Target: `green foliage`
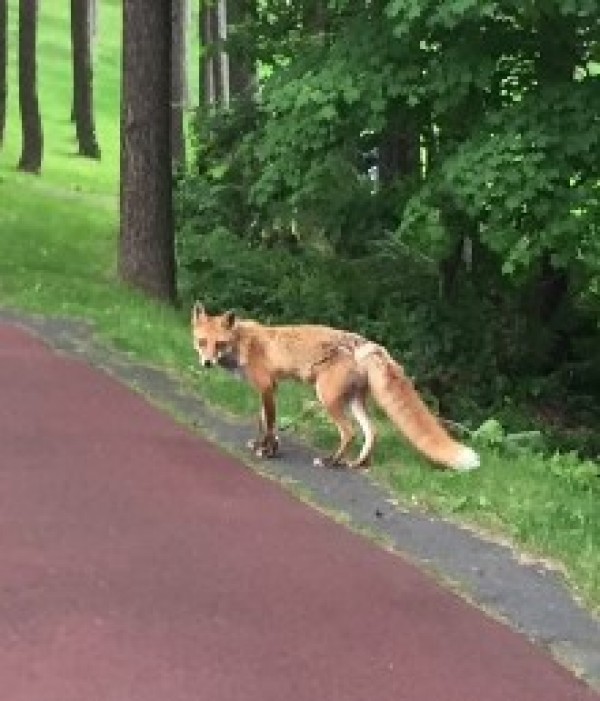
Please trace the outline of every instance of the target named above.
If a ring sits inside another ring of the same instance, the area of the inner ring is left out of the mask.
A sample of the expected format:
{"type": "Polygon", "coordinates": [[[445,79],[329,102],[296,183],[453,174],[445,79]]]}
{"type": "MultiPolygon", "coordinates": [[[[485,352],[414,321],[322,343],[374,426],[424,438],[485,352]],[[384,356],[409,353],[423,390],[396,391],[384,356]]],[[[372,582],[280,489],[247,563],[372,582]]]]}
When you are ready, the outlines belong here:
{"type": "Polygon", "coordinates": [[[397,236],[407,245],[426,242],[428,255],[439,255],[439,240],[446,241],[452,233],[444,223],[444,209],[450,207],[460,210],[472,222],[476,223],[479,241],[500,258],[502,272],[523,282],[547,254],[551,256],[553,267],[570,268],[571,278],[577,286],[576,293],[588,294],[597,288],[600,271],[600,211],[598,207],[597,153],[600,149],[600,131],[597,127],[600,104],[599,80],[593,80],[565,85],[527,96],[520,101],[487,115],[474,134],[448,155],[423,186],[407,204],[397,236]]]}
{"type": "MultiPolygon", "coordinates": [[[[194,293],[265,319],[321,321],[353,328],[379,340],[401,357],[426,392],[437,398],[442,413],[479,420],[504,412],[508,402],[532,406],[544,414],[559,395],[567,445],[572,445],[572,423],[598,421],[599,376],[592,358],[600,355],[600,234],[599,229],[600,71],[597,64],[600,35],[600,10],[596,3],[561,0],[531,3],[465,0],[393,0],[366,4],[348,0],[335,0],[315,20],[315,3],[259,5],[252,23],[243,25],[247,36],[253,36],[260,65],[255,101],[237,101],[230,112],[198,115],[196,158],[179,189],[181,289],[186,300],[194,293]]],[[[595,455],[599,447],[586,439],[584,447],[595,455]]]]}

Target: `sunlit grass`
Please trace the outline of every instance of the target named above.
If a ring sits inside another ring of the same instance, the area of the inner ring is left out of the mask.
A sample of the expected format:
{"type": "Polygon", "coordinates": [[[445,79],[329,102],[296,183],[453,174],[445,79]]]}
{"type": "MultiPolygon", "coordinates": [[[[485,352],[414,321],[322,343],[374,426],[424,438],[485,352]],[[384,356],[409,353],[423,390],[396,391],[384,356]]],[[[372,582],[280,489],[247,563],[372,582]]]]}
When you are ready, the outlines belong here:
{"type": "MultiPolygon", "coordinates": [[[[117,0],[106,0],[99,4],[99,39],[97,47],[94,82],[97,134],[103,157],[101,164],[77,156],[77,146],[71,116],[72,92],[72,72],[70,48],[69,2],[39,2],[38,41],[38,82],[39,100],[44,130],[44,158],[42,168],[44,180],[56,187],[94,193],[117,194],[119,141],[119,118],[121,5],[117,0]]],[[[19,116],[17,82],[17,40],[18,2],[9,0],[9,62],[8,69],[9,91],[5,143],[0,153],[1,170],[14,168],[19,160],[21,145],[21,130],[19,116]]]]}

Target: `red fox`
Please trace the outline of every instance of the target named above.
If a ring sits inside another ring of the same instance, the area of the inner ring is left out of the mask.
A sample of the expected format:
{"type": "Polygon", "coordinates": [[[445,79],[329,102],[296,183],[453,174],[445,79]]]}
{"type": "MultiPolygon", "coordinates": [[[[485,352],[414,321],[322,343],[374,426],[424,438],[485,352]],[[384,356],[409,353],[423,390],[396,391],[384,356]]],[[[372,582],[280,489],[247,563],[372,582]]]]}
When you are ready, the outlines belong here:
{"type": "Polygon", "coordinates": [[[251,320],[237,318],[233,312],[211,316],[198,301],[192,309],[192,327],[193,343],[203,367],[220,366],[241,376],[259,392],[262,404],[259,422],[259,437],[249,445],[259,457],[272,457],[277,453],[279,445],[276,429],[275,393],[279,380],[294,379],[314,385],[317,397],[338,429],[340,436],[339,446],[329,457],[315,460],[315,465],[363,468],[369,465],[376,437],[375,429],[366,411],[366,399],[370,394],[395,425],[414,447],[434,463],[457,470],[470,470],[479,466],[479,457],[473,450],[450,437],[421,399],[400,365],[395,362],[384,348],[354,333],[318,325],[267,326],[251,320]],[[363,432],[363,445],[357,457],[348,463],[344,461],[354,435],[353,425],[346,413],[348,408],[363,432]]]}

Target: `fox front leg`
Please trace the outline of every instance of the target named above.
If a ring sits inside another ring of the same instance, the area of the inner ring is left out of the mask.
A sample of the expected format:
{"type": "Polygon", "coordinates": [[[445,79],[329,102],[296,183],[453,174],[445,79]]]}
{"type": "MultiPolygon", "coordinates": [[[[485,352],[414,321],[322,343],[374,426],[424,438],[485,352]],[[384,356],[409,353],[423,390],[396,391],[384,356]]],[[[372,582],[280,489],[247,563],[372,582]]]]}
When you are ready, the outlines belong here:
{"type": "Polygon", "coordinates": [[[265,457],[269,458],[273,457],[278,453],[279,443],[275,430],[276,412],[274,390],[272,387],[261,392],[261,410],[259,418],[259,437],[255,440],[249,442],[250,449],[259,457],[265,457]]]}

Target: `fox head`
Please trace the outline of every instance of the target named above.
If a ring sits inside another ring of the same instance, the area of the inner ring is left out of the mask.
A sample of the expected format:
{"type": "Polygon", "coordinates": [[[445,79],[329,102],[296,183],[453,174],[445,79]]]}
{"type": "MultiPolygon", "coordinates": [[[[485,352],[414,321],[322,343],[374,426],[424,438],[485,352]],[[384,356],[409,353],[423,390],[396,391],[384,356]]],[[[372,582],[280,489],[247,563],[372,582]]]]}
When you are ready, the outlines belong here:
{"type": "Polygon", "coordinates": [[[236,364],[236,318],[234,313],[230,311],[220,315],[211,316],[207,314],[202,304],[196,302],[192,310],[192,316],[191,323],[192,327],[193,345],[198,354],[201,365],[208,368],[218,364],[230,370],[236,364]]]}

